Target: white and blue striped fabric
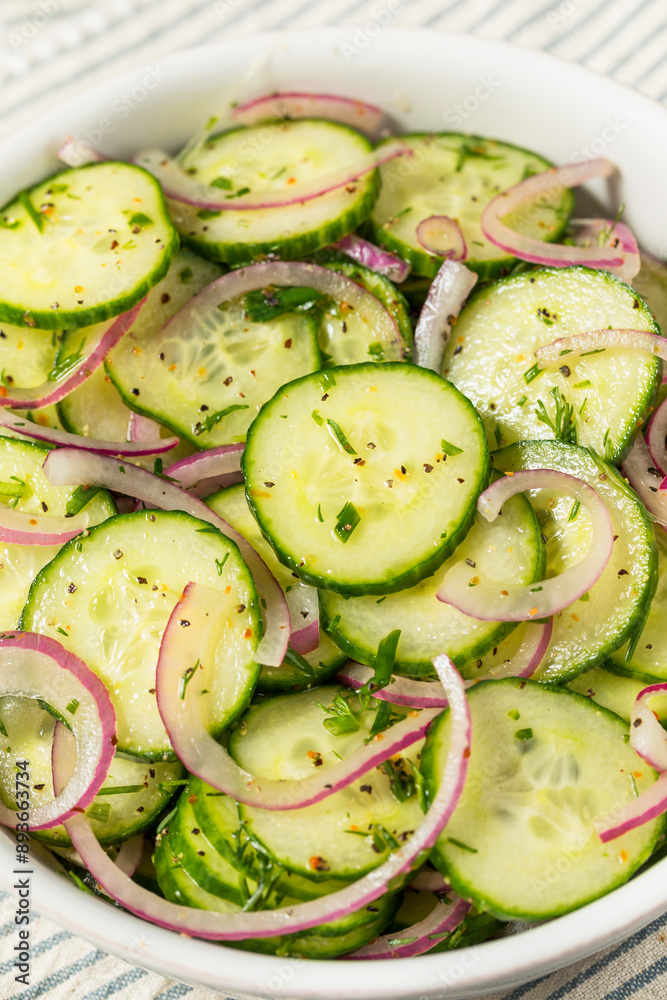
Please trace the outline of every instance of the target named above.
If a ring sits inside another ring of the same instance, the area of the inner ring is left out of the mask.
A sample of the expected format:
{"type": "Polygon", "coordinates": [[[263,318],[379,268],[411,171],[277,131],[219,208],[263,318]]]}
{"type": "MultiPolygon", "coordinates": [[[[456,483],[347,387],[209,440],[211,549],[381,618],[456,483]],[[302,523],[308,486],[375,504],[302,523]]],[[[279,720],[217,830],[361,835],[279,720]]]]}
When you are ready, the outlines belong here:
{"type": "MultiPolygon", "coordinates": [[[[175,50],[263,30],[289,27],[302,28],[336,24],[362,29],[382,5],[381,0],[19,0],[0,0],[0,137],[5,136],[41,112],[95,82],[175,50]]],[[[399,0],[391,25],[475,34],[546,51],[605,73],[667,104],[667,0],[399,0]]],[[[111,957],[40,917],[32,924],[32,985],[24,987],[14,981],[13,959],[15,899],[0,895],[0,1000],[180,1000],[218,1000],[219,994],[169,981],[111,957]]],[[[560,972],[513,990],[493,995],[489,1000],[656,1000],[667,997],[667,915],[622,943],[560,972]]]]}

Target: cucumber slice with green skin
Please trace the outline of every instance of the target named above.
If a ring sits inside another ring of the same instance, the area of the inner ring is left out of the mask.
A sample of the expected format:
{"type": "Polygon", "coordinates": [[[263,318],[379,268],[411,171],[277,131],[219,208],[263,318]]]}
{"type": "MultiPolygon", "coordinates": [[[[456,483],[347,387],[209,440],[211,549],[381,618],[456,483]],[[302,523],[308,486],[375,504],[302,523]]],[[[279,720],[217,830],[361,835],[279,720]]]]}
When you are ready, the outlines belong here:
{"type": "Polygon", "coordinates": [[[120,162],[106,161],[66,170],[22,193],[0,211],[0,321],[52,330],[92,325],[130,310],[164,275],[180,241],[170,220],[160,186],[150,174],[136,166],[120,162]]]}
{"type": "MultiPolygon", "coordinates": [[[[279,668],[262,666],[257,687],[261,693],[273,693],[310,687],[329,679],[345,661],[347,657],[322,630],[319,645],[312,652],[299,656],[290,651],[287,658],[279,668]]],[[[271,547],[261,533],[247,503],[243,484],[237,484],[220,491],[206,498],[207,505],[236,529],[260,555],[285,592],[289,603],[291,593],[295,595],[304,585],[295,574],[280,563],[271,547]]]]}
{"type": "Polygon", "coordinates": [[[667,681],[667,535],[663,529],[655,526],[655,539],[658,555],[657,588],[650,605],[645,623],[631,656],[628,656],[629,643],[611,653],[610,660],[614,670],[647,678],[653,681],[667,681]]]}
{"type": "MultiPolygon", "coordinates": [[[[430,856],[457,892],[501,919],[540,920],[558,916],[611,891],[624,882],[648,858],[666,823],[663,816],[603,845],[592,824],[627,803],[654,783],[658,775],[630,747],[626,723],[588,699],[558,686],[509,678],[497,681],[483,681],[468,692],[473,731],[468,775],[459,804],[430,856]]],[[[422,767],[430,797],[435,793],[444,762],[450,730],[449,713],[445,713],[434,722],[422,755],[422,767]]]]}
{"type": "MultiPolygon", "coordinates": [[[[244,874],[235,867],[215,849],[199,826],[187,797],[181,795],[175,815],[169,821],[169,839],[173,850],[186,871],[199,887],[215,895],[243,906],[248,895],[244,893],[244,874]]],[[[252,885],[248,889],[252,892],[256,886],[252,885]]]]}
{"type": "MultiPolygon", "coordinates": [[[[69,512],[88,511],[90,524],[96,524],[117,513],[115,505],[108,493],[102,489],[91,492],[85,505],[86,495],[78,488],[51,486],[42,470],[42,465],[49,452],[48,448],[33,442],[0,436],[0,492],[0,502],[46,518],[50,515],[61,517],[69,512]]],[[[22,545],[0,541],[0,631],[16,628],[32,582],[37,575],[59,552],[60,545],[22,545]]]]}
{"type": "MultiPolygon", "coordinates": [[[[251,951],[284,956],[308,958],[335,958],[353,951],[367,943],[379,934],[393,917],[400,903],[400,895],[387,894],[357,913],[299,934],[227,943],[227,946],[251,951]],[[352,915],[357,919],[355,925],[349,929],[346,925],[352,915]]],[[[241,908],[232,902],[212,894],[199,887],[182,865],[171,844],[168,834],[162,833],[158,839],[154,859],[160,887],[169,901],[205,910],[229,913],[240,912],[241,908]]],[[[290,901],[283,899],[282,906],[290,901]]]]}
{"type": "Polygon", "coordinates": [[[306,313],[293,312],[284,314],[271,321],[254,323],[246,318],[242,296],[203,316],[195,315],[186,337],[181,331],[171,335],[162,329],[162,322],[152,323],[144,328],[135,327],[106,361],[107,371],[126,404],[166,426],[199,449],[244,441],[247,429],[262,405],[281,385],[320,366],[316,322],[306,313]]]}
{"type": "MultiPolygon", "coordinates": [[[[645,680],[620,675],[602,667],[596,667],[571,680],[567,686],[572,690],[591,699],[629,723],[633,706],[639,694],[647,685],[645,680]]],[[[667,701],[661,697],[651,701],[651,709],[664,721],[667,717],[667,701]]]]}
{"type": "Polygon", "coordinates": [[[177,904],[229,913],[240,912],[240,907],[232,901],[213,895],[200,888],[185,870],[170,841],[168,830],[164,830],[158,835],[153,859],[159,886],[166,899],[177,904]]]}
{"type": "MultiPolygon", "coordinates": [[[[125,358],[128,365],[141,349],[137,339],[155,336],[168,320],[207,284],[219,276],[222,270],[217,264],[203,260],[188,250],[181,250],[174,257],[170,264],[168,273],[149,293],[136,322],[110,356],[109,362],[112,366],[114,358],[125,358]]],[[[126,439],[131,410],[143,413],[141,391],[142,383],[125,386],[126,405],[104,368],[100,367],[79,387],[58,404],[60,419],[69,432],[105,440],[117,441],[126,439]],[[139,396],[131,391],[139,387],[139,396]]],[[[64,333],[56,359],[59,364],[74,352],[80,343],[83,331],[74,330],[64,333]]]]}
{"type": "Polygon", "coordinates": [[[340,367],[312,374],[282,387],[262,409],[249,431],[242,462],[248,500],[264,535],[269,539],[280,560],[309,583],[349,595],[390,593],[411,586],[435,572],[466,533],[473,519],[476,499],[487,482],[488,456],[483,428],[473,406],[454,387],[429,370],[404,363],[366,364],[340,367]]]}
{"type": "MultiPolygon", "coordinates": [[[[380,169],[382,187],[369,221],[370,237],[411,264],[415,275],[435,276],[444,259],[428,253],[416,238],[416,228],[420,221],[434,215],[447,215],[459,223],[467,245],[466,265],[484,278],[496,277],[502,270],[511,268],[516,260],[486,239],[481,228],[481,215],[488,202],[502,191],[518,183],[527,176],[549,169],[550,163],[533,152],[495,140],[455,133],[416,133],[400,137],[415,152],[412,158],[402,157],[384,164],[380,169]]],[[[574,202],[571,192],[566,190],[554,196],[527,203],[503,221],[512,229],[526,235],[549,242],[558,240],[565,230],[574,202]]]]}
{"type": "MultiPolygon", "coordinates": [[[[85,811],[97,838],[104,845],[116,844],[133,836],[151,825],[172,796],[184,772],[180,762],[149,765],[115,754],[102,789],[85,811]],[[109,793],[113,787],[120,789],[116,794],[109,793]]],[[[40,701],[22,697],[2,697],[0,701],[0,800],[11,809],[15,808],[16,773],[15,762],[22,759],[30,761],[31,798],[34,805],[45,804],[54,799],[52,761],[53,736],[56,719],[52,711],[40,701]]],[[[48,846],[66,848],[72,845],[64,826],[60,825],[44,830],[34,831],[33,836],[48,846]]]]}
{"type": "Polygon", "coordinates": [[[526,585],[543,577],[545,554],[538,523],[529,501],[524,496],[516,496],[504,506],[502,517],[491,523],[477,514],[473,527],[457,549],[436,573],[412,588],[380,598],[368,596],[347,599],[331,591],[321,591],[320,596],[323,625],[349,656],[373,667],[379,644],[394,629],[401,629],[394,669],[396,673],[419,677],[436,677],[431,659],[445,651],[458,667],[482,655],[514,629],[514,623],[493,623],[478,621],[437,600],[436,594],[447,571],[454,562],[464,559],[486,576],[526,585]]]}
{"type": "MultiPolygon", "coordinates": [[[[172,218],[185,243],[202,256],[236,265],[253,263],[267,256],[277,256],[284,260],[299,259],[353,231],[369,214],[377,197],[380,182],[378,172],[372,171],[352,183],[305,203],[276,208],[247,211],[209,211],[175,201],[169,202],[172,218]]],[[[303,119],[235,128],[210,138],[191,160],[189,169],[200,182],[217,185],[228,192],[274,190],[282,184],[288,191],[291,178],[304,182],[332,172],[367,155],[373,149],[366,137],[345,125],[323,120],[303,119]]]]}
{"type": "MultiPolygon", "coordinates": [[[[594,488],[605,503],[610,515],[615,539],[610,560],[602,574],[585,599],[581,598],[554,616],[552,637],[548,652],[536,676],[544,680],[563,682],[602,662],[624,643],[642,623],[646,608],[652,598],[657,581],[657,556],[652,525],[641,502],[614,468],[586,449],[554,441],[520,442],[493,454],[494,467],[500,471],[515,472],[524,469],[553,469],[576,476],[594,488]]],[[[582,504],[572,521],[573,497],[551,490],[529,492],[547,543],[547,578],[560,573],[583,558],[590,545],[590,520],[582,504]]]]}
{"type": "Polygon", "coordinates": [[[578,267],[535,270],[501,280],[473,295],[461,313],[443,360],[443,374],[471,399],[483,419],[492,448],[522,440],[557,438],[592,448],[612,463],[619,463],[652,406],[662,369],[660,360],[643,351],[617,349],[563,357],[562,366],[545,369],[534,357],[535,350],[560,338],[609,327],[635,329],[660,333],[648,308],[632,289],[607,272],[578,267]]]}
{"type": "MultiPolygon", "coordinates": [[[[420,825],[423,816],[418,793],[401,802],[392,793],[390,780],[384,770],[375,768],[344,789],[311,806],[278,813],[242,805],[239,810],[249,836],[259,842],[273,858],[290,870],[313,879],[353,879],[376,867],[420,825]]],[[[332,734],[323,722],[336,714],[318,707],[333,705],[336,695],[343,695],[356,713],[360,707],[358,698],[342,687],[326,686],[314,690],[270,698],[252,706],[230,738],[229,751],[243,768],[260,777],[298,779],[310,775],[314,766],[326,768],[357,749],[369,735],[376,711],[370,709],[362,713],[358,731],[332,734]]],[[[416,763],[422,740],[405,750],[403,757],[416,763]]]]}
{"type": "Polygon", "coordinates": [[[82,658],[107,686],[116,713],[119,750],[150,760],[175,758],[157,708],[155,689],[155,669],[162,636],[170,615],[190,580],[220,591],[220,631],[198,678],[207,690],[205,710],[211,730],[216,736],[240,714],[251,697],[258,671],[253,657],[261,635],[261,619],[253,580],[234,543],[208,524],[184,513],[155,510],[119,515],[66,544],[34,581],[21,618],[21,628],[53,636],[82,658]]]}
{"type": "MultiPolygon", "coordinates": [[[[188,801],[192,806],[196,824],[221,856],[248,877],[256,879],[262,874],[262,863],[257,855],[262,854],[265,868],[268,856],[258,844],[249,839],[245,825],[241,822],[237,802],[199,779],[191,777],[186,794],[188,801]]],[[[332,879],[317,882],[308,876],[303,876],[283,868],[275,884],[276,890],[296,899],[313,899],[345,887],[348,881],[332,879]]]]}
{"type": "Polygon", "coordinates": [[[331,364],[337,365],[375,361],[393,361],[410,360],[412,356],[413,335],[408,304],[405,298],[388,279],[360,265],[351,263],[331,263],[326,266],[354,280],[381,301],[396,323],[402,342],[385,343],[378,341],[376,333],[357,318],[356,314],[344,304],[336,303],[328,306],[320,322],[318,336],[320,349],[323,355],[331,358],[331,364]]]}

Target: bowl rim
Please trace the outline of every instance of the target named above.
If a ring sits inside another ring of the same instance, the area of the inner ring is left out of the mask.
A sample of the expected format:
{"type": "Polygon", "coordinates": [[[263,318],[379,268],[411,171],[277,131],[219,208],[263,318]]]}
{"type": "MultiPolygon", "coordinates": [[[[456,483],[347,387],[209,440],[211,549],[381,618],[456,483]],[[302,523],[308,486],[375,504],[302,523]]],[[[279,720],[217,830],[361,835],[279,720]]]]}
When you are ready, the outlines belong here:
{"type": "MultiPolygon", "coordinates": [[[[33,877],[33,904],[36,911],[103,950],[112,953],[133,964],[185,982],[246,996],[286,996],[303,1000],[337,1000],[357,993],[371,1000],[398,1000],[409,997],[471,997],[512,987],[551,972],[613,944],[641,928],[667,910],[667,895],[660,885],[660,874],[667,875],[667,857],[649,871],[612,892],[617,906],[609,906],[609,895],[526,932],[457,951],[426,955],[406,961],[364,963],[345,961],[291,959],[241,951],[178,935],[112,907],[101,908],[103,904],[39,862],[39,878],[33,877]]],[[[600,73],[543,52],[469,35],[388,27],[382,34],[420,45],[453,44],[473,56],[502,52],[526,72],[542,72],[545,64],[576,87],[595,84],[637,111],[638,117],[661,118],[660,127],[667,131],[667,107],[600,73]]],[[[222,54],[231,46],[249,53],[256,44],[283,45],[336,46],[349,37],[349,29],[335,27],[266,32],[183,50],[156,60],[174,73],[222,54]]],[[[51,115],[79,118],[90,103],[139,80],[147,67],[145,63],[104,81],[39,115],[0,144],[0,162],[4,163],[40,142],[40,134],[51,115]]],[[[0,884],[12,893],[12,836],[4,830],[0,840],[0,884]]]]}

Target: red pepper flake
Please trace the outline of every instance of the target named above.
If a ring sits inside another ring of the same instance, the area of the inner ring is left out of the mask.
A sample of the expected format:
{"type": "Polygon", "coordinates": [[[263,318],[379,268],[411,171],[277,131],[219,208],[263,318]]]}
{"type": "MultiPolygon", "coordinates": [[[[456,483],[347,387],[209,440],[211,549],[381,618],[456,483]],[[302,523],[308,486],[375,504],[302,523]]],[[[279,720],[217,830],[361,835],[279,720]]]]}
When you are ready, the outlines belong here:
{"type": "Polygon", "coordinates": [[[252,628],[249,627],[244,630],[243,634],[243,638],[245,639],[249,639],[253,636],[253,632],[252,628]]]}
{"type": "Polygon", "coordinates": [[[320,872],[326,872],[330,871],[330,867],[326,861],[322,857],[318,856],[312,856],[309,860],[309,866],[312,870],[320,872]]]}

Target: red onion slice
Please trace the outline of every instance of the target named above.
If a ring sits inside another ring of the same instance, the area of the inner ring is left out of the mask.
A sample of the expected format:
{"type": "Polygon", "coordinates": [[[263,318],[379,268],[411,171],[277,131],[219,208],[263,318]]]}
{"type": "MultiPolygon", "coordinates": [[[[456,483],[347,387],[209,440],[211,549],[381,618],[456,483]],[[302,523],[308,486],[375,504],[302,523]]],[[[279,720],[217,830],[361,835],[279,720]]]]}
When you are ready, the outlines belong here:
{"type": "Polygon", "coordinates": [[[350,784],[361,775],[424,736],[429,724],[439,712],[434,710],[417,713],[374,737],[345,760],[307,778],[296,780],[278,780],[257,778],[237,765],[222,746],[208,734],[201,718],[193,685],[189,685],[185,692],[180,691],[184,660],[198,659],[205,665],[210,632],[216,627],[216,613],[219,601],[216,590],[190,582],[174,609],[162,639],[156,673],[157,703],[160,714],[177,756],[189,771],[242,803],[272,810],[287,810],[301,808],[319,801],[350,784]],[[186,634],[179,624],[184,617],[192,624],[186,634]]]}
{"type": "Polygon", "coordinates": [[[76,168],[91,163],[100,162],[106,159],[104,155],[87,142],[82,142],[73,138],[72,136],[68,136],[57,152],[58,158],[69,167],[76,168]]]}
{"type": "Polygon", "coordinates": [[[164,470],[164,475],[176,481],[177,485],[197,496],[203,497],[217,490],[243,481],[240,465],[244,444],[233,444],[213,448],[198,452],[175,463],[164,470]]]}
{"type": "MultiPolygon", "coordinates": [[[[524,641],[514,657],[495,667],[482,677],[466,681],[464,685],[468,688],[481,681],[509,676],[527,678],[532,676],[546,655],[553,631],[553,623],[550,618],[547,622],[531,622],[527,624],[524,641]]],[[[447,704],[442,687],[437,681],[420,681],[407,678],[394,676],[388,686],[375,692],[375,697],[396,704],[419,708],[446,708],[447,704]]],[[[355,689],[359,689],[374,677],[374,671],[369,667],[349,660],[336,677],[340,682],[355,689]]]]}
{"type": "Polygon", "coordinates": [[[142,443],[105,441],[74,434],[38,424],[0,408],[0,427],[7,427],[29,438],[60,446],[69,450],[80,450],[100,455],[121,455],[139,457],[164,453],[174,448],[180,442],[177,437],[163,438],[158,441],[142,443]]]}
{"type": "Polygon", "coordinates": [[[667,529],[667,493],[661,473],[654,465],[652,457],[640,431],[637,435],[630,451],[621,465],[621,471],[637,494],[652,518],[663,528],[667,529]]]}
{"type": "Polygon", "coordinates": [[[477,510],[489,521],[495,520],[507,499],[526,490],[551,488],[570,495],[584,505],[592,520],[592,541],[588,552],[582,561],[555,577],[526,585],[515,585],[484,580],[463,561],[456,563],[447,573],[437,595],[438,599],[473,617],[485,621],[528,621],[552,616],[590,590],[604,570],[611,556],[613,544],[613,531],[610,516],[604,502],[593,488],[576,477],[551,469],[531,469],[508,475],[492,484],[478,499],[477,510]]]}
{"type": "Polygon", "coordinates": [[[614,813],[594,823],[594,827],[602,842],[607,843],[667,812],[667,772],[663,772],[655,783],[625,807],[621,808],[614,813]]]}
{"type": "Polygon", "coordinates": [[[527,200],[535,200],[545,197],[556,196],[564,189],[580,185],[591,179],[610,176],[615,168],[609,160],[602,158],[553,168],[530,177],[497,195],[486,205],[481,218],[481,228],[486,238],[514,257],[546,266],[559,267],[579,264],[594,268],[622,267],[626,258],[621,248],[597,247],[588,248],[549,243],[523,235],[508,228],[501,220],[521,206],[527,200]]]}
{"type": "Polygon", "coordinates": [[[657,334],[631,329],[603,329],[583,333],[559,339],[536,350],[535,355],[538,361],[546,365],[560,364],[563,356],[570,354],[580,355],[584,353],[600,352],[609,348],[617,348],[642,350],[667,361],[667,339],[657,334]]]}
{"type": "Polygon", "coordinates": [[[653,819],[667,811],[667,734],[647,704],[653,696],[667,693],[667,683],[658,683],[646,687],[639,692],[632,709],[630,724],[630,743],[638,755],[653,768],[661,772],[660,777],[651,787],[643,791],[635,800],[594,824],[600,839],[605,843],[653,819]]]}
{"type": "Polygon", "coordinates": [[[636,699],[631,712],[630,729],[630,742],[635,751],[653,768],[660,771],[667,771],[667,733],[647,704],[653,696],[667,693],[667,683],[658,683],[646,687],[639,692],[636,699]]]}
{"type": "Polygon", "coordinates": [[[426,867],[421,871],[410,881],[409,886],[416,891],[437,892],[451,892],[451,887],[444,877],[438,870],[426,867]]]}
{"type": "Polygon", "coordinates": [[[430,368],[440,373],[445,348],[450,338],[452,326],[478,279],[477,275],[460,262],[448,259],[444,261],[432,283],[421,311],[415,332],[415,361],[419,366],[430,368]]]}
{"type": "Polygon", "coordinates": [[[4,504],[0,504],[0,541],[16,544],[48,546],[49,545],[62,545],[88,527],[89,515],[85,510],[72,517],[45,515],[12,508],[4,504]]]}
{"type": "Polygon", "coordinates": [[[300,655],[304,655],[313,651],[319,646],[319,618],[300,629],[291,631],[290,645],[293,650],[300,655]]]}
{"type": "Polygon", "coordinates": [[[161,150],[156,149],[143,151],[135,157],[134,162],[152,174],[159,182],[168,198],[208,210],[229,211],[242,211],[266,209],[304,203],[351,184],[390,160],[402,155],[413,156],[412,152],[402,141],[394,140],[362,156],[356,161],[327,174],[299,183],[289,184],[289,177],[284,178],[286,186],[281,190],[269,189],[239,196],[221,193],[221,189],[201,183],[184,171],[178,163],[161,150]]]}
{"type": "Polygon", "coordinates": [[[408,841],[377,868],[345,888],[317,899],[272,910],[229,914],[194,909],[169,902],[129,880],[108,857],[97,841],[85,816],[77,815],[67,822],[66,829],[76,849],[90,872],[108,894],[128,910],[145,919],[178,932],[215,940],[240,940],[251,937],[269,937],[278,934],[296,933],[341,917],[372,903],[388,890],[394,880],[415,868],[424,854],[432,848],[458,804],[467,776],[471,737],[471,717],[461,678],[449,658],[443,655],[433,661],[449,702],[452,719],[449,748],[437,793],[422,823],[408,841]]]}
{"type": "Polygon", "coordinates": [[[135,412],[131,412],[128,423],[128,437],[131,442],[155,442],[160,440],[160,425],[151,419],[135,412]]]}
{"type": "Polygon", "coordinates": [[[352,233],[332,245],[363,266],[387,278],[395,283],[400,283],[406,279],[411,270],[411,265],[392,253],[352,233]]]}
{"type": "Polygon", "coordinates": [[[420,221],[416,229],[416,236],[419,243],[431,254],[453,260],[464,261],[467,256],[467,245],[462,231],[457,221],[445,215],[432,215],[420,221]]]}
{"type": "Polygon", "coordinates": [[[101,324],[92,349],[70,374],[60,380],[49,380],[34,388],[7,388],[0,385],[0,406],[18,409],[28,409],[39,408],[58,403],[83,383],[102,363],[106,355],[113,349],[123,336],[133,325],[145,301],[145,298],[131,309],[105,324],[101,324]]]}
{"type": "Polygon", "coordinates": [[[628,284],[637,275],[641,267],[641,262],[639,250],[636,238],[627,225],[619,221],[604,219],[572,219],[568,225],[574,229],[574,239],[577,246],[597,247],[601,245],[615,250],[620,249],[624,257],[623,263],[619,266],[606,268],[628,284]],[[607,234],[604,242],[600,243],[600,234],[607,234]]]}
{"type": "Polygon", "coordinates": [[[277,582],[257,553],[235,529],[197,498],[165,479],[129,463],[120,464],[117,459],[67,448],[50,451],[43,465],[44,472],[52,485],[97,485],[134,498],[164,510],[182,510],[217,527],[222,533],[235,542],[255,581],[263,607],[265,631],[256,653],[258,662],[271,666],[281,666],[290,636],[289,614],[283,593],[277,582]]]}
{"type": "Polygon", "coordinates": [[[182,308],[164,327],[165,336],[178,340],[185,333],[191,335],[193,325],[201,315],[217,310],[221,302],[229,301],[250,291],[263,288],[272,285],[306,287],[312,288],[352,307],[380,341],[388,346],[402,345],[402,340],[394,319],[377,298],[351,279],[331,269],[310,263],[293,261],[276,261],[255,264],[231,271],[212,282],[182,308]]]}
{"type": "Polygon", "coordinates": [[[424,919],[413,925],[393,934],[380,936],[372,943],[346,956],[347,960],[363,960],[413,957],[430,951],[459,926],[471,908],[472,904],[456,896],[450,906],[438,900],[432,912],[424,919]]]}
{"type": "MultiPolygon", "coordinates": [[[[53,639],[40,634],[17,632],[0,636],[0,697],[9,695],[42,700],[69,720],[76,742],[76,759],[71,777],[52,801],[41,805],[30,803],[29,824],[32,830],[53,828],[87,807],[92,801],[106,778],[113,755],[116,738],[116,723],[115,714],[105,686],[84,662],[53,639]]],[[[13,828],[21,821],[22,811],[16,812],[0,803],[0,822],[13,828]]]]}
{"type": "Polygon", "coordinates": [[[136,871],[142,858],[144,850],[144,833],[135,836],[126,841],[121,845],[114,862],[119,869],[130,879],[136,871]]]}
{"type": "MultiPolygon", "coordinates": [[[[652,414],[647,427],[646,441],[653,464],[663,475],[667,475],[667,450],[666,446],[667,430],[667,399],[665,399],[652,414]]],[[[661,485],[661,489],[665,488],[661,485]]]]}
{"type": "Polygon", "coordinates": [[[242,124],[249,125],[272,118],[287,119],[321,118],[348,124],[373,137],[378,136],[382,125],[385,120],[385,114],[380,107],[358,100],[336,95],[298,92],[278,92],[258,98],[237,106],[232,113],[233,118],[242,124]]]}

